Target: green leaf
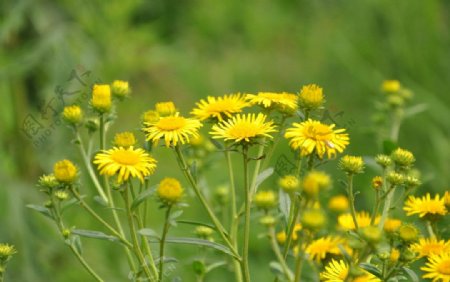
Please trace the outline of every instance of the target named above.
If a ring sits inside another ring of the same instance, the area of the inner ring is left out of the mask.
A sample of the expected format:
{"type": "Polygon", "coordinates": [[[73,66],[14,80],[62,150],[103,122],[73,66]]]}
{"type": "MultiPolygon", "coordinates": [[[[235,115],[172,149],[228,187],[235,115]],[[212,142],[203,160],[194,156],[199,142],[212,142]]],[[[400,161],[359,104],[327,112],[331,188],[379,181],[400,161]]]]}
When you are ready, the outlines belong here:
{"type": "MultiPolygon", "coordinates": [[[[271,261],[269,265],[271,271],[278,277],[284,277],[285,275],[282,267],[279,262],[271,261]]],[[[288,279],[289,281],[293,280],[294,276],[292,272],[289,269],[287,274],[289,278],[288,279]]]]}
{"type": "Polygon", "coordinates": [[[211,138],[209,138],[211,143],[215,146],[218,150],[223,151],[225,148],[223,144],[215,139],[211,138]]]}
{"type": "Polygon", "coordinates": [[[148,228],[146,228],[138,230],[138,234],[142,235],[143,236],[149,237],[156,238],[159,240],[160,240],[160,236],[157,233],[157,232],[152,229],[148,228]]]}
{"type": "Polygon", "coordinates": [[[192,265],[193,267],[194,272],[198,275],[202,275],[206,273],[206,268],[203,262],[199,260],[195,260],[192,265]]]}
{"type": "Polygon", "coordinates": [[[143,203],[146,199],[154,194],[156,190],[156,185],[151,187],[150,188],[145,190],[137,196],[134,200],[131,205],[131,210],[135,210],[139,205],[143,203]]]}
{"type": "Polygon", "coordinates": [[[174,220],[183,214],[183,210],[178,210],[170,214],[169,218],[170,220],[174,220]]]}
{"type": "MultiPolygon", "coordinates": [[[[69,200],[62,203],[61,211],[62,213],[66,210],[74,205],[79,203],[80,202],[77,198],[73,198],[69,200]]],[[[86,195],[82,195],[81,197],[82,199],[86,197],[86,195]]]]}
{"type": "Polygon", "coordinates": [[[116,242],[120,241],[117,237],[112,235],[108,235],[100,231],[89,230],[79,229],[74,229],[70,231],[72,232],[71,233],[81,236],[85,237],[90,238],[105,240],[112,241],[116,241],[116,242]]]}
{"type": "Polygon", "coordinates": [[[26,207],[34,210],[38,212],[51,219],[55,219],[54,218],[50,210],[47,208],[46,207],[32,204],[28,204],[30,205],[26,205],[26,207]]]}
{"type": "Polygon", "coordinates": [[[419,277],[417,275],[414,271],[407,267],[402,267],[402,270],[410,277],[412,282],[417,282],[419,281],[419,277]]]}
{"type": "Polygon", "coordinates": [[[98,196],[95,196],[93,197],[94,201],[98,203],[99,204],[104,207],[108,207],[108,203],[106,203],[104,199],[101,197],[97,195],[98,196]]]}
{"type": "Polygon", "coordinates": [[[194,161],[189,165],[189,169],[190,173],[192,176],[195,182],[197,183],[197,163],[198,162],[194,161]]]}
{"type": "Polygon", "coordinates": [[[381,279],[382,278],[382,274],[380,270],[378,268],[371,264],[367,263],[362,263],[358,265],[365,270],[372,274],[381,279]]]}
{"type": "Polygon", "coordinates": [[[279,198],[278,196],[279,202],[279,208],[282,213],[287,224],[289,220],[290,209],[291,201],[289,195],[286,193],[281,189],[279,189],[279,198]]]}
{"type": "MultiPolygon", "coordinates": [[[[187,224],[197,226],[203,226],[208,227],[212,229],[217,231],[216,227],[213,225],[212,225],[205,223],[199,222],[188,220],[177,220],[176,222],[179,224],[187,224]]],[[[227,234],[226,232],[225,234],[227,234]]]]}
{"type": "Polygon", "coordinates": [[[214,249],[231,256],[235,257],[228,247],[224,246],[224,245],[206,240],[196,238],[180,237],[173,237],[171,238],[167,238],[166,241],[167,243],[182,244],[186,244],[193,245],[202,246],[214,249]]]}
{"type": "Polygon", "coordinates": [[[427,110],[428,106],[426,104],[422,103],[423,104],[418,104],[414,106],[410,107],[406,109],[405,108],[404,114],[404,118],[407,118],[412,117],[426,110],[427,110]]]}
{"type": "Polygon", "coordinates": [[[82,253],[82,244],[79,236],[77,235],[72,235],[74,236],[70,236],[70,238],[66,239],[65,242],[68,245],[72,246],[76,249],[77,253],[81,255],[82,253]]]}
{"type": "Polygon", "coordinates": [[[256,192],[261,183],[263,182],[269,177],[273,174],[274,170],[274,168],[273,167],[269,167],[263,171],[257,176],[255,184],[255,192],[256,192]]]}
{"type": "Polygon", "coordinates": [[[208,273],[215,269],[228,264],[228,262],[226,261],[218,261],[220,262],[216,262],[211,264],[207,266],[206,265],[205,273],[208,273]]]}
{"type": "Polygon", "coordinates": [[[396,143],[391,140],[387,140],[389,139],[385,140],[384,140],[382,145],[383,147],[383,153],[387,155],[389,155],[399,146],[396,143]]]}

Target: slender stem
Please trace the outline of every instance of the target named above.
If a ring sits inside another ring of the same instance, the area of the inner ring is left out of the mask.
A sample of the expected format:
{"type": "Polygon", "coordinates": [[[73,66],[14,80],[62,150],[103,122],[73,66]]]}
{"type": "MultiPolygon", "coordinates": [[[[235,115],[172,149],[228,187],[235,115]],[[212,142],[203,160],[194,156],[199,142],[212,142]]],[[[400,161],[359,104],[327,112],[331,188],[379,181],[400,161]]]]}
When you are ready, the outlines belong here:
{"type": "Polygon", "coordinates": [[[274,141],[275,140],[273,144],[267,148],[267,151],[266,156],[263,162],[263,169],[267,168],[267,167],[270,163],[270,161],[277,146],[278,146],[279,142],[282,138],[280,138],[282,135],[285,122],[287,118],[287,116],[283,115],[281,120],[279,129],[278,130],[277,136],[274,137],[274,141]]]}
{"type": "Polygon", "coordinates": [[[395,186],[393,184],[390,189],[386,192],[388,194],[384,196],[386,197],[384,204],[383,210],[380,221],[378,226],[380,230],[383,229],[384,224],[389,214],[391,208],[391,204],[394,194],[394,190],[395,186]]]}
{"type": "Polygon", "coordinates": [[[143,270],[147,277],[150,281],[154,281],[158,277],[158,273],[155,271],[154,264],[152,264],[152,271],[155,273],[151,273],[147,263],[140,247],[138,238],[134,221],[131,209],[131,206],[128,193],[129,187],[126,187],[126,190],[121,193],[124,199],[126,210],[128,221],[130,232],[132,238],[134,250],[138,260],[140,263],[143,270]]]}
{"type": "Polygon", "coordinates": [[[216,215],[214,213],[201,192],[195,180],[189,170],[188,166],[186,162],[179,146],[175,146],[175,151],[180,165],[183,172],[190,183],[197,197],[207,212],[211,220],[215,226],[220,236],[221,236],[225,243],[229,248],[235,258],[239,260],[241,259],[235,248],[228,238],[226,234],[226,230],[220,222],[216,215]]]}
{"type": "Polygon", "coordinates": [[[426,222],[426,227],[430,237],[433,238],[433,237],[436,238],[435,232],[433,230],[431,222],[428,219],[426,222]]]}
{"type": "MultiPolygon", "coordinates": [[[[238,245],[237,234],[239,222],[239,217],[237,213],[237,204],[235,184],[234,173],[231,158],[230,151],[226,149],[225,153],[225,157],[227,162],[228,172],[230,180],[230,192],[231,196],[230,203],[230,214],[231,218],[230,235],[230,239],[235,249],[238,249],[238,245]]],[[[242,275],[240,265],[237,260],[233,260],[235,279],[238,282],[242,282],[242,275]]]]}
{"type": "Polygon", "coordinates": [[[162,235],[160,242],[160,248],[159,267],[159,281],[161,282],[164,275],[163,276],[164,264],[164,252],[165,242],[166,236],[168,232],[170,226],[169,221],[170,212],[172,207],[173,206],[169,205],[166,211],[164,225],[162,235]]]}
{"type": "Polygon", "coordinates": [[[289,222],[286,234],[287,234],[286,241],[284,245],[283,254],[284,259],[286,259],[289,251],[292,240],[294,230],[297,220],[299,213],[299,204],[298,199],[294,194],[291,198],[290,213],[289,222]]]}
{"type": "Polygon", "coordinates": [[[296,282],[301,281],[301,277],[304,259],[304,253],[302,245],[304,243],[307,243],[306,241],[308,241],[308,238],[305,239],[305,241],[306,242],[303,242],[302,238],[299,238],[298,241],[298,254],[295,263],[295,276],[294,281],[296,282]]]}
{"type": "Polygon", "coordinates": [[[77,129],[76,134],[76,138],[78,143],[78,147],[80,151],[82,157],[86,168],[91,179],[94,184],[94,185],[102,199],[105,203],[108,203],[108,199],[93,169],[89,159],[89,156],[85,149],[82,139],[77,129]]]}
{"type": "Polygon", "coordinates": [[[127,247],[132,248],[132,244],[125,238],[114,228],[110,225],[99,215],[84,201],[79,193],[72,187],[71,186],[70,190],[74,196],[79,202],[82,207],[89,213],[99,222],[103,225],[117,237],[121,240],[121,242],[125,244],[127,247]]]}
{"type": "Polygon", "coordinates": [[[256,186],[257,178],[260,172],[262,162],[264,158],[263,157],[265,142],[266,138],[262,138],[261,143],[259,146],[257,156],[257,160],[255,166],[253,175],[251,185],[249,188],[250,194],[250,201],[256,191],[256,186]]]}
{"type": "Polygon", "coordinates": [[[379,209],[380,203],[380,192],[378,188],[376,191],[376,200],[373,211],[372,212],[370,223],[370,225],[373,225],[375,221],[376,217],[377,214],[379,209]]]}
{"type": "Polygon", "coordinates": [[[354,202],[355,202],[353,190],[353,176],[354,175],[350,174],[348,176],[348,195],[350,202],[350,207],[351,213],[355,228],[355,232],[359,230],[359,228],[357,220],[355,206],[354,202]]]}
{"type": "Polygon", "coordinates": [[[393,142],[397,142],[400,128],[402,121],[402,119],[399,113],[393,113],[394,116],[393,117],[392,125],[390,133],[390,138],[393,142]]]}
{"type": "Polygon", "coordinates": [[[247,145],[243,145],[243,155],[244,177],[244,193],[245,209],[244,220],[245,224],[244,231],[244,236],[243,249],[242,262],[241,260],[242,266],[243,278],[246,282],[250,281],[249,265],[249,261],[248,249],[249,245],[250,223],[251,193],[249,185],[248,174],[248,149],[247,145]]]}
{"type": "Polygon", "coordinates": [[[79,261],[88,272],[93,276],[96,281],[103,282],[104,280],[99,277],[96,273],[89,265],[84,259],[78,252],[75,247],[71,244],[69,246],[71,250],[75,255],[79,261]]]}
{"type": "Polygon", "coordinates": [[[284,274],[287,280],[290,281],[293,279],[291,271],[290,272],[288,265],[287,267],[286,261],[280,250],[279,246],[276,240],[275,231],[273,226],[272,226],[270,227],[269,228],[269,235],[271,246],[277,258],[277,259],[281,266],[284,274]]]}
{"type": "Polygon", "coordinates": [[[99,119],[100,122],[99,127],[99,137],[100,143],[99,145],[101,150],[104,150],[105,148],[105,131],[106,131],[105,127],[104,114],[100,114],[99,119]]]}

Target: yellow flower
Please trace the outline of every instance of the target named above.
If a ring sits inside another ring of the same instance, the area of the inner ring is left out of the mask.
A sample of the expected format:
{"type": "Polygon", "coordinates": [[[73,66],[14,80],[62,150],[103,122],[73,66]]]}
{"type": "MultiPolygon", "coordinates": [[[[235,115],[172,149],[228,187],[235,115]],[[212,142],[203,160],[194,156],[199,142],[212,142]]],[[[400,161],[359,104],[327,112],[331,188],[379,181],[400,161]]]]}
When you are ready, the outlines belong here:
{"type": "Polygon", "coordinates": [[[174,103],[170,101],[168,102],[161,102],[156,104],[155,107],[156,112],[161,116],[170,116],[176,114],[177,110],[174,103]]]}
{"type": "Polygon", "coordinates": [[[69,160],[63,160],[56,163],[55,164],[53,170],[54,177],[60,182],[65,183],[73,183],[77,176],[77,169],[75,165],[69,160]]]}
{"type": "Polygon", "coordinates": [[[372,243],[376,243],[380,241],[382,234],[378,227],[369,225],[369,226],[362,228],[361,234],[362,236],[367,242],[372,243]]]}
{"type": "Polygon", "coordinates": [[[300,223],[296,223],[294,226],[291,239],[295,241],[298,239],[298,232],[302,230],[302,225],[300,223]]]}
{"type": "Polygon", "coordinates": [[[101,175],[107,175],[109,176],[118,175],[118,183],[122,183],[131,177],[140,179],[142,183],[145,177],[153,173],[156,167],[156,160],[154,159],[142,149],[134,149],[132,145],[130,148],[115,147],[97,154],[93,162],[96,164],[101,175]]]}
{"type": "Polygon", "coordinates": [[[399,91],[401,86],[399,81],[397,80],[384,80],[382,84],[382,90],[386,92],[397,92],[399,91]]]}
{"type": "Polygon", "coordinates": [[[400,226],[398,230],[399,237],[403,240],[407,242],[411,242],[416,240],[417,239],[419,235],[419,231],[414,225],[410,224],[404,224],[400,226]]]}
{"type": "Polygon", "coordinates": [[[169,205],[175,204],[175,203],[179,202],[181,198],[183,195],[183,188],[182,188],[180,183],[177,179],[173,178],[164,178],[159,184],[159,185],[156,192],[160,200],[165,203],[169,205]]]}
{"type": "Polygon", "coordinates": [[[224,118],[230,118],[233,114],[242,112],[243,108],[251,105],[247,102],[246,103],[245,97],[240,94],[233,94],[229,95],[225,95],[221,97],[216,97],[208,96],[207,100],[201,99],[200,102],[196,103],[197,107],[190,113],[202,121],[211,118],[217,119],[220,122],[224,120],[224,118]]]}
{"type": "Polygon", "coordinates": [[[319,209],[310,209],[304,211],[302,216],[301,218],[301,222],[303,226],[307,229],[318,230],[324,226],[326,222],[326,217],[324,213],[319,209]]]}
{"type": "Polygon", "coordinates": [[[410,167],[415,161],[415,158],[413,154],[409,151],[401,148],[398,148],[392,152],[391,157],[395,164],[401,167],[406,168],[410,167]]]}
{"type": "Polygon", "coordinates": [[[117,133],[114,138],[114,145],[118,147],[123,147],[127,148],[128,147],[133,146],[136,144],[136,140],[135,135],[131,132],[123,132],[121,133],[117,133]]]}
{"type": "Polygon", "coordinates": [[[317,239],[313,241],[307,246],[305,251],[309,256],[311,260],[315,260],[319,263],[321,260],[325,259],[328,254],[332,254],[337,255],[342,254],[338,246],[343,244],[344,242],[343,238],[337,237],[328,236],[317,239]]]}
{"type": "Polygon", "coordinates": [[[309,155],[315,153],[321,159],[326,152],[329,159],[337,154],[337,152],[342,152],[349,143],[349,139],[348,134],[344,133],[345,129],[340,129],[334,130],[335,125],[329,125],[323,124],[319,121],[309,120],[299,123],[293,123],[293,127],[286,129],[285,138],[291,138],[289,144],[294,149],[299,149],[302,156],[309,155]]]}
{"type": "Polygon", "coordinates": [[[294,94],[286,93],[260,92],[256,95],[252,94],[246,94],[246,98],[251,104],[255,105],[259,105],[265,108],[278,109],[283,112],[290,113],[294,112],[297,108],[298,96],[294,94]]]}
{"type": "MultiPolygon", "coordinates": [[[[356,228],[355,227],[352,216],[350,213],[345,213],[347,214],[343,214],[338,217],[338,221],[339,227],[345,230],[353,230],[356,228]]],[[[369,213],[363,211],[361,212],[357,212],[356,214],[356,218],[358,225],[359,228],[363,228],[369,226],[371,217],[370,217],[369,213]]],[[[380,215],[375,218],[374,224],[378,224],[380,220],[380,215]]]]}
{"type": "Polygon", "coordinates": [[[286,192],[287,193],[291,193],[295,191],[299,188],[300,182],[299,184],[299,180],[296,176],[292,175],[286,175],[279,179],[278,183],[282,190],[286,192]]]}
{"type": "Polygon", "coordinates": [[[343,195],[339,195],[332,197],[329,201],[328,205],[329,209],[335,212],[343,212],[348,210],[349,206],[349,201],[347,197],[343,195]]]}
{"type": "Polygon", "coordinates": [[[374,190],[378,190],[382,187],[383,183],[383,178],[380,176],[374,176],[376,177],[372,178],[372,188],[376,189],[374,190]]]}
{"type": "Polygon", "coordinates": [[[14,246],[12,245],[6,244],[4,243],[0,243],[0,261],[6,261],[8,258],[17,253],[17,252],[14,246]]]}
{"type": "Polygon", "coordinates": [[[299,95],[299,102],[300,108],[307,110],[313,110],[318,108],[322,105],[324,101],[323,90],[322,88],[315,84],[310,84],[302,87],[301,91],[299,95]]]}
{"type": "Polygon", "coordinates": [[[319,191],[324,189],[330,186],[330,182],[331,182],[329,175],[323,172],[319,171],[310,171],[304,178],[302,184],[303,192],[307,194],[310,197],[314,197],[318,195],[319,191]]]}
{"type": "Polygon", "coordinates": [[[287,236],[285,232],[283,231],[279,232],[276,235],[276,239],[279,244],[284,244],[286,242],[287,236]]]}
{"type": "Polygon", "coordinates": [[[145,123],[157,122],[160,118],[160,117],[157,111],[151,110],[147,110],[149,111],[144,112],[142,116],[142,121],[145,123]]]}
{"type": "Polygon", "coordinates": [[[345,261],[341,260],[337,261],[333,259],[325,268],[324,271],[320,273],[320,280],[327,282],[343,282],[347,281],[354,282],[382,282],[377,277],[367,272],[368,271],[361,270],[364,274],[356,277],[351,280],[348,280],[349,272],[349,266],[345,261]]]}
{"type": "Polygon", "coordinates": [[[421,277],[428,279],[432,279],[433,282],[435,281],[450,282],[450,252],[444,252],[438,255],[434,254],[428,257],[428,261],[425,266],[420,269],[427,273],[421,277]]]}
{"type": "Polygon", "coordinates": [[[392,233],[396,231],[400,227],[402,223],[401,220],[397,219],[388,218],[385,222],[383,227],[385,232],[392,233]]]}
{"type": "Polygon", "coordinates": [[[83,114],[82,111],[80,107],[76,105],[71,105],[73,106],[68,106],[64,108],[63,112],[63,116],[64,120],[71,124],[75,125],[80,124],[83,118],[83,114]]]}
{"type": "Polygon", "coordinates": [[[448,191],[446,191],[443,197],[444,199],[444,203],[447,209],[450,210],[450,192],[448,191]]]}
{"type": "Polygon", "coordinates": [[[447,212],[444,201],[444,198],[440,198],[439,194],[436,194],[433,200],[428,192],[426,195],[421,198],[417,198],[413,196],[409,196],[408,200],[405,203],[404,209],[407,213],[408,217],[415,214],[419,214],[420,218],[427,216],[436,216],[445,215],[447,212]]]}
{"type": "Polygon", "coordinates": [[[104,113],[109,111],[111,108],[111,90],[110,85],[104,84],[94,84],[92,93],[92,97],[91,104],[94,109],[100,113],[104,113]]]}
{"type": "Polygon", "coordinates": [[[322,281],[329,282],[342,282],[346,281],[347,278],[349,273],[349,266],[342,260],[337,261],[333,259],[332,260],[327,266],[326,265],[324,271],[320,273],[320,278],[322,281]]]}
{"type": "Polygon", "coordinates": [[[266,122],[266,115],[259,113],[258,115],[252,114],[246,114],[244,115],[238,114],[234,116],[227,120],[213,126],[210,133],[214,139],[225,139],[226,141],[231,140],[235,142],[250,142],[254,141],[254,138],[262,137],[266,137],[273,138],[269,133],[275,132],[275,128],[272,121],[266,122]]]}
{"type": "Polygon", "coordinates": [[[151,140],[156,145],[162,137],[165,142],[166,147],[170,147],[171,145],[176,146],[179,142],[183,144],[188,143],[191,137],[198,137],[198,130],[202,125],[200,121],[196,119],[180,117],[178,113],[174,114],[176,115],[163,117],[156,121],[148,122],[145,123],[146,127],[144,129],[146,136],[147,141],[151,140]]]}
{"type": "Polygon", "coordinates": [[[430,237],[432,238],[420,238],[418,243],[413,244],[410,246],[411,250],[419,254],[419,257],[429,256],[433,254],[448,253],[450,252],[450,240],[444,241],[446,240],[439,240],[434,237],[430,237]]]}
{"type": "Polygon", "coordinates": [[[397,262],[400,256],[400,251],[398,249],[394,248],[392,248],[390,253],[389,260],[394,263],[397,262]]]}
{"type": "Polygon", "coordinates": [[[254,199],[255,204],[258,208],[265,209],[269,209],[275,206],[277,202],[276,201],[276,196],[274,192],[270,190],[266,191],[258,191],[255,196],[254,199]]]}
{"type": "Polygon", "coordinates": [[[364,169],[364,162],[362,158],[363,157],[346,155],[341,158],[341,159],[339,163],[339,167],[348,174],[355,174],[362,173],[364,169]]]}
{"type": "Polygon", "coordinates": [[[130,92],[129,84],[128,81],[118,80],[114,80],[111,86],[112,91],[113,95],[119,98],[120,99],[122,99],[129,96],[130,92]]]}

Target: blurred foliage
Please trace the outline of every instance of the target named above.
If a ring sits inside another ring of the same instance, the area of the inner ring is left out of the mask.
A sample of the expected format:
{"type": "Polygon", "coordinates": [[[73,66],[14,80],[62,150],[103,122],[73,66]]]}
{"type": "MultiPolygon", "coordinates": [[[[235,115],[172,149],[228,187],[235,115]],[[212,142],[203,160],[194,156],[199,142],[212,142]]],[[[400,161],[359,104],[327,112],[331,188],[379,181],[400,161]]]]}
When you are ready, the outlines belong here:
{"type": "MultiPolygon", "coordinates": [[[[449,143],[450,97],[448,93],[450,77],[450,1],[436,0],[302,1],[208,1],[142,0],[120,1],[18,0],[0,2],[0,156],[0,190],[1,222],[0,241],[14,244],[20,253],[11,261],[7,281],[83,281],[88,277],[76,263],[47,221],[25,208],[27,203],[40,201],[33,183],[42,172],[49,171],[53,162],[62,157],[73,157],[73,150],[67,145],[68,133],[62,126],[53,131],[43,145],[36,147],[22,131],[24,119],[29,115],[40,117],[41,108],[54,98],[57,85],[65,85],[73,69],[89,70],[96,79],[109,82],[116,78],[129,80],[133,88],[133,98],[119,108],[120,122],[114,130],[137,128],[140,114],[158,101],[174,100],[184,112],[188,112],[198,98],[208,95],[265,90],[297,92],[302,84],[314,82],[324,87],[328,103],[335,113],[344,112],[335,122],[356,121],[350,130],[352,142],[348,152],[355,154],[374,154],[381,149],[375,140],[370,112],[378,95],[381,81],[385,79],[398,79],[415,93],[415,102],[427,104],[428,110],[404,122],[398,143],[416,154],[418,167],[423,171],[424,189],[438,192],[449,187],[450,151],[449,143]]],[[[88,242],[91,260],[98,260],[100,271],[110,281],[123,276],[122,268],[116,266],[115,251],[108,243],[88,242]]],[[[181,259],[177,274],[190,280],[193,249],[190,254],[173,247],[171,252],[181,259]]],[[[260,249],[256,240],[251,247],[254,266],[268,263],[270,251],[260,249]]],[[[81,226],[96,226],[82,215],[72,214],[73,220],[81,226]]],[[[158,170],[160,177],[174,164],[168,163],[158,170]]],[[[266,277],[269,270],[260,269],[259,277],[266,277]]],[[[201,214],[192,204],[189,212],[201,214]]],[[[221,270],[210,281],[219,281],[221,270]]]]}

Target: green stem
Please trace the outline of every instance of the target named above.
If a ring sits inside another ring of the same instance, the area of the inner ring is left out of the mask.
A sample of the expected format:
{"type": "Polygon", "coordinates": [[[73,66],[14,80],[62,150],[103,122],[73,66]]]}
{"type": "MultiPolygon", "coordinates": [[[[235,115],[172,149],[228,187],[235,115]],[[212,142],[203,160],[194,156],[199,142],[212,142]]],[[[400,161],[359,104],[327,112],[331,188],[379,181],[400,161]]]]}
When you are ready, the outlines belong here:
{"type": "Polygon", "coordinates": [[[79,261],[88,272],[93,276],[96,281],[103,282],[104,280],[99,277],[96,273],[89,265],[84,259],[78,252],[75,247],[71,244],[69,246],[71,250],[75,255],[79,261]]]}
{"type": "Polygon", "coordinates": [[[186,162],[179,146],[175,146],[175,151],[177,155],[178,160],[182,170],[192,187],[197,197],[207,212],[211,220],[215,226],[217,231],[224,241],[226,245],[230,248],[230,250],[235,258],[239,260],[241,259],[235,248],[228,238],[226,234],[226,230],[220,222],[216,215],[214,213],[201,192],[195,180],[189,170],[188,166],[186,162]]]}
{"type": "Polygon", "coordinates": [[[159,267],[159,281],[161,282],[163,278],[164,262],[164,252],[165,242],[166,236],[168,232],[170,226],[169,221],[170,212],[172,207],[173,206],[169,205],[166,211],[164,225],[162,235],[160,242],[160,248],[159,267]]]}
{"type": "Polygon", "coordinates": [[[380,192],[377,188],[376,193],[376,202],[371,216],[370,225],[373,225],[375,221],[376,217],[377,214],[379,209],[380,203],[380,192]]]}
{"type": "Polygon", "coordinates": [[[289,251],[292,240],[294,230],[297,220],[299,213],[299,204],[298,199],[294,194],[291,198],[290,211],[289,222],[286,234],[287,234],[286,241],[284,245],[283,254],[284,259],[286,259],[289,251]]]}
{"type": "Polygon", "coordinates": [[[434,238],[432,237],[437,238],[435,232],[433,230],[431,222],[428,219],[426,222],[426,227],[430,237],[432,238],[434,238]]]}
{"type": "Polygon", "coordinates": [[[79,149],[84,162],[85,166],[92,181],[100,196],[105,203],[108,203],[108,199],[94,171],[90,162],[89,156],[85,149],[83,142],[80,135],[78,131],[76,131],[76,137],[78,144],[79,149]]]}
{"type": "MultiPolygon", "coordinates": [[[[230,239],[232,244],[235,249],[238,249],[237,233],[238,229],[239,221],[239,217],[237,213],[237,204],[235,184],[234,175],[231,158],[230,151],[226,150],[225,153],[230,181],[230,192],[231,196],[230,203],[230,214],[231,218],[230,235],[230,239]]],[[[238,282],[242,282],[242,275],[240,265],[237,260],[233,260],[235,279],[238,282]]]]}
{"type": "Polygon", "coordinates": [[[250,198],[251,200],[256,191],[256,186],[257,178],[260,172],[262,162],[264,158],[263,157],[265,142],[266,138],[264,138],[261,140],[261,144],[259,146],[257,156],[257,160],[255,166],[253,175],[251,185],[249,188],[250,194],[250,198]]]}
{"type": "Polygon", "coordinates": [[[269,237],[271,245],[272,248],[276,256],[278,261],[282,268],[283,272],[283,273],[288,281],[292,281],[293,278],[290,270],[286,263],[286,261],[280,250],[279,246],[276,240],[276,238],[275,231],[273,226],[269,226],[269,237]]]}
{"type": "Polygon", "coordinates": [[[359,228],[357,220],[355,206],[354,202],[355,202],[353,190],[353,176],[354,175],[350,174],[348,176],[348,195],[350,202],[350,208],[352,217],[354,224],[356,233],[359,229],[359,228]]]}
{"type": "Polygon", "coordinates": [[[150,281],[154,281],[159,276],[153,263],[151,263],[153,273],[151,273],[141,249],[140,248],[139,242],[134,221],[131,209],[131,206],[128,193],[129,187],[125,187],[126,190],[121,193],[124,199],[125,205],[128,221],[130,232],[132,239],[134,251],[138,260],[142,267],[145,274],[150,281]]]}
{"type": "Polygon", "coordinates": [[[99,136],[100,144],[99,142],[100,150],[104,150],[105,148],[105,131],[106,131],[105,127],[104,114],[100,114],[99,119],[99,136]]]}
{"type": "Polygon", "coordinates": [[[300,242],[302,242],[301,238],[299,238],[299,249],[297,257],[295,263],[295,275],[294,282],[301,281],[301,277],[303,265],[304,259],[304,254],[303,249],[300,242]]]}
{"type": "Polygon", "coordinates": [[[386,198],[384,204],[383,210],[380,221],[378,226],[380,230],[382,230],[385,222],[389,214],[389,212],[391,208],[391,204],[394,194],[394,187],[396,186],[392,186],[387,192],[387,195],[385,195],[386,198]]]}
{"type": "Polygon", "coordinates": [[[244,194],[245,198],[244,199],[245,203],[244,226],[244,233],[243,252],[241,264],[242,264],[243,279],[247,282],[250,281],[249,265],[249,261],[248,249],[249,245],[250,223],[250,219],[251,197],[251,193],[249,185],[248,176],[248,149],[247,145],[243,145],[243,155],[244,177],[244,194]]]}

